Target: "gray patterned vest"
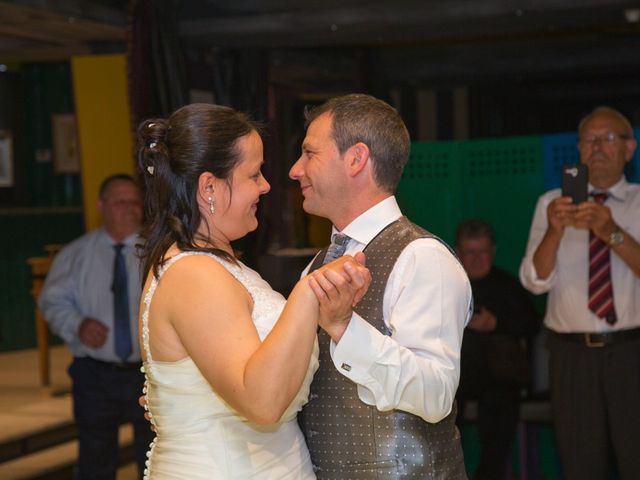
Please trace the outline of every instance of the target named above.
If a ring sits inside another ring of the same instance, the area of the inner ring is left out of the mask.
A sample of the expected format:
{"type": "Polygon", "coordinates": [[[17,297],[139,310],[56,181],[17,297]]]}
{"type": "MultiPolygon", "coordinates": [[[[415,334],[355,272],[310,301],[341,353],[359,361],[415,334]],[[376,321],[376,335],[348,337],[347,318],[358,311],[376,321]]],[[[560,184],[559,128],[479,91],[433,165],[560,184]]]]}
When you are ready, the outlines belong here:
{"type": "MultiPolygon", "coordinates": [[[[321,329],[318,335],[320,347],[319,368],[311,385],[310,400],[298,417],[306,439],[318,480],[380,480],[413,479],[453,480],[466,479],[459,433],[455,425],[456,406],[446,418],[435,424],[431,424],[414,415],[399,410],[383,412],[359,400],[356,384],[339,373],[334,367],[329,353],[330,337],[321,329]]],[[[383,320],[383,294],[391,271],[399,255],[410,242],[419,238],[438,238],[413,224],[405,216],[385,227],[365,248],[367,263],[372,275],[372,282],[367,293],[354,310],[385,335],[391,335],[383,320]]],[[[319,253],[311,266],[310,271],[321,266],[325,250],[319,253]]]]}

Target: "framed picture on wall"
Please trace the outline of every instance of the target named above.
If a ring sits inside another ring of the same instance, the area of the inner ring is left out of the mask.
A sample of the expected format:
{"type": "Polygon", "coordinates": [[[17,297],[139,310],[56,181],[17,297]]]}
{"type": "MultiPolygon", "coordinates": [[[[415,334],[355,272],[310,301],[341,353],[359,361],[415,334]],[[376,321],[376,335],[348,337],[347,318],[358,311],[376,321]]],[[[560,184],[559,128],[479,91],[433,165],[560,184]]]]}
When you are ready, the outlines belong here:
{"type": "Polygon", "coordinates": [[[57,173],[79,173],[80,169],[79,146],[78,144],[75,115],[70,113],[63,114],[54,114],[52,117],[52,127],[54,171],[57,173]]]}
{"type": "Polygon", "coordinates": [[[13,159],[12,136],[11,132],[4,130],[0,130],[0,187],[12,187],[14,183],[13,172],[13,159]]]}

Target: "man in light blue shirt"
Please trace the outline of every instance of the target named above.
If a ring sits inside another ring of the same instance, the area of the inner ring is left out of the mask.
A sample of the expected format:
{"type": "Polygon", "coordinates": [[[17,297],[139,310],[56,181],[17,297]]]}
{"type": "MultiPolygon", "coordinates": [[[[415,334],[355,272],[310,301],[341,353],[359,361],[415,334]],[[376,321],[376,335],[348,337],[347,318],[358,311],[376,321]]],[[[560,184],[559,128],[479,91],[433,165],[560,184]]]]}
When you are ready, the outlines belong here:
{"type": "Polygon", "coordinates": [[[137,400],[142,390],[144,378],[140,370],[140,357],[137,322],[141,283],[139,262],[135,250],[142,214],[140,190],[130,175],[118,174],[104,180],[100,189],[98,208],[103,218],[103,226],[78,238],[58,253],[49,272],[39,301],[39,305],[51,330],[65,341],[74,358],[69,370],[73,383],[74,414],[78,430],[79,444],[78,478],[115,479],[117,467],[118,429],[121,422],[134,422],[136,454],[140,472],[144,469],[145,454],[153,435],[149,429],[137,400]]]}

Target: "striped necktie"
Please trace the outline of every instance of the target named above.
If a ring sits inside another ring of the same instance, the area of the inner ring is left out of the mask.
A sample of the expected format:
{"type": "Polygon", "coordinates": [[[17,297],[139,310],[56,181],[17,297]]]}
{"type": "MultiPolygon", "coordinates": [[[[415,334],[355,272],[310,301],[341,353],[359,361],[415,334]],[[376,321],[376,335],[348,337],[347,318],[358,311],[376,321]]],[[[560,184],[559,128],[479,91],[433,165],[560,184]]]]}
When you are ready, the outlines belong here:
{"type": "MultiPolygon", "coordinates": [[[[610,249],[609,245],[596,236],[590,230],[589,261],[589,298],[588,305],[590,310],[597,316],[603,319],[610,324],[614,324],[617,319],[614,305],[612,284],[610,270],[610,249]]],[[[609,195],[608,193],[597,193],[592,195],[595,201],[601,205],[605,202],[609,195]]]]}

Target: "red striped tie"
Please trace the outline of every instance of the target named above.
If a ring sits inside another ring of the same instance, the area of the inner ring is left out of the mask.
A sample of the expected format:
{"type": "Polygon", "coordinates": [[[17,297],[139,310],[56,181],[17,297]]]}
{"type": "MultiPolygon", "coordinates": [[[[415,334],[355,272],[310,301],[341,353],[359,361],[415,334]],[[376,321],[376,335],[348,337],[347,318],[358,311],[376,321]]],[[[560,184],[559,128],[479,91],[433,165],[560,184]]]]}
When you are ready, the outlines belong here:
{"type": "MultiPolygon", "coordinates": [[[[589,298],[588,305],[590,310],[597,316],[605,320],[610,324],[614,324],[617,320],[615,310],[613,298],[613,291],[610,272],[610,249],[609,245],[596,236],[590,230],[589,263],[589,298]]],[[[597,193],[592,195],[597,203],[603,204],[608,197],[608,193],[597,193]]]]}

